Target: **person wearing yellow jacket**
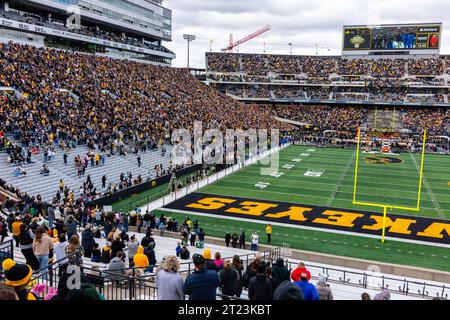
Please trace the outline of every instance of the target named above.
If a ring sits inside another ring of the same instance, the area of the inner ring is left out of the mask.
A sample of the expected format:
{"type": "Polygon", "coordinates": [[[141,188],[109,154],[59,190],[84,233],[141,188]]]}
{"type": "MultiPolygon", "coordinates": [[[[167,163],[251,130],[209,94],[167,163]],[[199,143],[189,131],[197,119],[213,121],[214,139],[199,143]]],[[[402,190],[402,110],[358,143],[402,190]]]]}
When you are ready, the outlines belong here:
{"type": "Polygon", "coordinates": [[[12,224],[13,237],[16,243],[16,247],[19,247],[20,243],[20,232],[21,234],[20,228],[22,224],[20,217],[16,217],[15,221],[12,224]]]}
{"type": "Polygon", "coordinates": [[[149,261],[147,255],[144,254],[144,248],[143,246],[139,246],[137,252],[134,256],[133,258],[134,266],[135,268],[139,268],[141,269],[136,269],[136,271],[139,270],[145,271],[148,267],[149,265],[149,261]]]}
{"type": "Polygon", "coordinates": [[[270,224],[267,224],[266,228],[266,232],[267,238],[269,245],[271,242],[271,240],[272,228],[270,224]]]}

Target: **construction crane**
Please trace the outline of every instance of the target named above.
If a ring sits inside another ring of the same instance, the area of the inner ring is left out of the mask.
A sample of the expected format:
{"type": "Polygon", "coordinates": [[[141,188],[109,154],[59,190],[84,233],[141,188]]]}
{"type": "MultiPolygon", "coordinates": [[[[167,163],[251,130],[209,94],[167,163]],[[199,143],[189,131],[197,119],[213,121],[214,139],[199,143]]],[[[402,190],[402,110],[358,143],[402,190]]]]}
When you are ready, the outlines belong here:
{"type": "Polygon", "coordinates": [[[221,50],[221,51],[228,52],[232,52],[234,48],[250,40],[255,38],[264,33],[270,30],[271,30],[271,26],[267,26],[255,32],[236,42],[233,42],[233,36],[234,35],[230,34],[229,44],[228,47],[221,50]]]}

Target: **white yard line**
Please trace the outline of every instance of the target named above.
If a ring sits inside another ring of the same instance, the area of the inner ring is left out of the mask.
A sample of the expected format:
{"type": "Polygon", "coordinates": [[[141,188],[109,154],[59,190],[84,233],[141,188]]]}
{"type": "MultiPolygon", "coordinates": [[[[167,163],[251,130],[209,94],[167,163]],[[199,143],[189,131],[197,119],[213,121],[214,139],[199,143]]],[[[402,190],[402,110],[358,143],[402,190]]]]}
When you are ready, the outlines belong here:
{"type": "Polygon", "coordinates": [[[356,157],[356,151],[355,151],[352,156],[349,160],[344,170],[339,178],[338,182],[336,183],[335,188],[328,199],[326,203],[326,206],[331,206],[335,199],[337,193],[342,185],[343,181],[353,162],[353,161],[356,157]]]}
{"type": "MultiPolygon", "coordinates": [[[[423,177],[423,184],[425,187],[433,203],[438,214],[441,219],[447,219],[446,215],[443,211],[440,205],[431,188],[424,174],[423,177]]],[[[409,153],[412,160],[415,166],[419,173],[420,175],[420,167],[412,153],[409,153]]]]}

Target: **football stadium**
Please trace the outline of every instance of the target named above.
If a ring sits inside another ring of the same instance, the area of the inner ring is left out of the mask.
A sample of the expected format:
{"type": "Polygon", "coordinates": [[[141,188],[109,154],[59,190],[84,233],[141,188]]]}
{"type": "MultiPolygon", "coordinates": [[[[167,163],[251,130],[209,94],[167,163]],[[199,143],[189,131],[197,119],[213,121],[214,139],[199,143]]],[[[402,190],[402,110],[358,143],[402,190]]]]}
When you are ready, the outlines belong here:
{"type": "MultiPolygon", "coordinates": [[[[206,34],[179,33],[177,17],[186,18],[185,5],[159,0],[45,0],[0,1],[0,300],[204,301],[215,300],[243,305],[253,301],[306,300],[449,300],[450,285],[450,55],[445,55],[446,24],[444,15],[437,22],[415,23],[405,16],[396,23],[334,25],[340,46],[335,53],[319,44],[311,44],[313,54],[294,50],[291,41],[280,51],[270,36],[284,31],[275,23],[240,38],[224,36],[221,42],[206,34]],[[187,64],[180,60],[187,46],[187,64]]],[[[206,316],[186,302],[177,314],[206,316]]],[[[262,309],[252,315],[268,315],[262,309]]]]}

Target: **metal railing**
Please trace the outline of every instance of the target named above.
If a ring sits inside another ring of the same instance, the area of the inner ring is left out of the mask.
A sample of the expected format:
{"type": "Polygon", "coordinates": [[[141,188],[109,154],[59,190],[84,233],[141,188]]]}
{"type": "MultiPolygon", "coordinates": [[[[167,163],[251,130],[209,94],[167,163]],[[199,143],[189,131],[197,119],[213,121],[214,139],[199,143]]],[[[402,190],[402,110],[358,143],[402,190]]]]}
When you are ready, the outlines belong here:
{"type": "Polygon", "coordinates": [[[14,241],[15,240],[11,239],[0,243],[0,280],[3,279],[3,271],[2,264],[4,260],[9,259],[14,259],[14,241]]]}
{"type": "MultiPolygon", "coordinates": [[[[156,275],[155,271],[160,267],[160,263],[152,267],[154,272],[148,273],[137,272],[137,268],[127,268],[119,270],[110,270],[91,267],[81,267],[80,271],[90,284],[102,295],[108,300],[157,300],[156,275]]],[[[38,294],[42,299],[49,291],[49,287],[57,288],[59,280],[64,269],[61,269],[61,264],[66,258],[55,262],[44,268],[38,269],[30,282],[30,287],[44,284],[47,286],[38,294]]],[[[280,256],[281,252],[280,247],[275,249],[247,254],[239,256],[242,261],[245,268],[252,262],[257,254],[260,254],[264,261],[274,261],[280,256]]],[[[193,262],[185,262],[180,264],[180,269],[179,273],[184,279],[195,270],[193,262]]],[[[244,300],[246,299],[234,297],[224,295],[218,292],[216,296],[220,299],[244,300]]],[[[234,258],[232,257],[225,257],[224,260],[234,258]]]]}
{"type": "MultiPolygon", "coordinates": [[[[326,275],[329,283],[336,283],[368,289],[383,290],[387,290],[392,293],[431,299],[432,298],[436,297],[448,299],[450,294],[450,285],[444,285],[431,284],[426,282],[422,282],[398,278],[389,277],[375,272],[364,272],[352,271],[310,264],[308,264],[307,268],[311,273],[311,279],[318,279],[318,275],[321,274],[326,275]]],[[[293,270],[298,266],[298,263],[287,260],[285,263],[288,269],[293,270]]]]}

